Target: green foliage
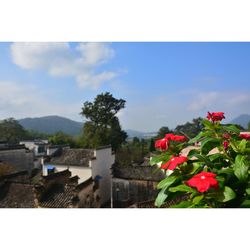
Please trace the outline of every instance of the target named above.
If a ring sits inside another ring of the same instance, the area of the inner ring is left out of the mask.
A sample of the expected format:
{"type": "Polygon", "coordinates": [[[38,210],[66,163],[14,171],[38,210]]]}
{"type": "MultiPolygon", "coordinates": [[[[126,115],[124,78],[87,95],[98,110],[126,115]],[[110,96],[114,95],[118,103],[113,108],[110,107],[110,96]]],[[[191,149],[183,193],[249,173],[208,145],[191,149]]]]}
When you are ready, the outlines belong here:
{"type": "Polygon", "coordinates": [[[189,140],[188,144],[184,143],[169,142],[169,146],[167,151],[163,151],[152,157],[149,164],[154,165],[158,164],[160,166],[174,157],[179,156],[181,150],[188,145],[193,145],[193,143],[200,142],[200,148],[191,150],[188,154],[186,162],[177,165],[170,174],[167,170],[161,170],[166,173],[166,177],[157,186],[160,191],[155,203],[159,207],[170,201],[174,198],[178,200],[177,204],[170,206],[176,208],[182,208],[187,207],[191,208],[236,207],[250,207],[250,156],[250,139],[241,139],[239,127],[231,124],[223,125],[218,120],[210,121],[206,119],[198,121],[203,125],[203,129],[195,134],[193,139],[189,140]]]}
{"type": "Polygon", "coordinates": [[[149,153],[149,142],[143,139],[138,141],[137,140],[134,142],[128,142],[117,150],[116,155],[116,160],[119,166],[124,167],[122,166],[127,167],[131,166],[134,164],[140,165],[144,161],[144,157],[149,153]]]}
{"type": "Polygon", "coordinates": [[[155,144],[153,139],[151,139],[150,142],[149,150],[150,152],[154,152],[155,150],[155,144]]]}
{"type": "Polygon", "coordinates": [[[13,144],[20,143],[18,142],[24,138],[25,138],[25,133],[26,133],[23,127],[13,118],[9,118],[0,122],[0,140],[2,141],[6,141],[10,144],[13,144]]]}
{"type": "Polygon", "coordinates": [[[37,131],[31,130],[26,130],[25,133],[24,139],[27,140],[43,139],[48,139],[51,135],[37,131]]]}
{"type": "Polygon", "coordinates": [[[167,126],[165,126],[160,128],[156,137],[157,139],[162,138],[166,135],[164,134],[173,133],[172,129],[171,131],[167,126]]]}
{"type": "Polygon", "coordinates": [[[178,134],[182,134],[188,137],[188,138],[192,138],[194,137],[202,130],[203,126],[201,122],[202,122],[202,118],[199,117],[192,120],[192,122],[188,122],[183,125],[179,125],[175,128],[174,132],[178,134]]]}
{"type": "Polygon", "coordinates": [[[63,145],[67,144],[71,146],[69,147],[76,147],[76,143],[75,139],[71,136],[64,133],[60,131],[61,132],[58,132],[48,138],[49,142],[55,145],[63,145]]]}
{"type": "Polygon", "coordinates": [[[127,137],[126,132],[122,130],[120,125],[119,120],[116,115],[119,111],[125,107],[125,100],[121,99],[117,99],[113,97],[110,93],[98,94],[94,101],[95,102],[85,102],[82,110],[81,115],[89,120],[84,124],[82,137],[81,135],[80,139],[81,146],[93,148],[106,145],[111,145],[113,150],[117,151],[117,150],[125,141],[127,137]]]}

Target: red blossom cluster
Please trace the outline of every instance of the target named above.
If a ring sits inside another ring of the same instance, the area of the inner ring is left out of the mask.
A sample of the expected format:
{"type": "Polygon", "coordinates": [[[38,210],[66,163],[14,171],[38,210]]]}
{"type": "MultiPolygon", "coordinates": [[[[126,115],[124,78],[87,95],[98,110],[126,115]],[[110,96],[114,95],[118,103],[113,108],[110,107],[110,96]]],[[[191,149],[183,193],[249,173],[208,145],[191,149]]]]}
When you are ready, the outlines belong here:
{"type": "Polygon", "coordinates": [[[241,138],[249,140],[247,139],[250,139],[250,134],[242,133],[240,135],[241,138]]]}
{"type": "MultiPolygon", "coordinates": [[[[160,150],[165,151],[167,150],[170,143],[170,141],[183,142],[187,140],[187,139],[185,136],[175,135],[171,133],[168,134],[167,133],[163,139],[160,139],[155,142],[155,147],[160,150]]],[[[179,165],[187,161],[187,157],[183,156],[172,156],[170,160],[162,165],[161,168],[167,170],[165,169],[173,170],[179,165]]]]}
{"type": "Polygon", "coordinates": [[[207,119],[213,121],[211,122],[222,121],[220,120],[225,119],[224,112],[211,112],[213,113],[208,112],[207,117],[207,119]]]}
{"type": "Polygon", "coordinates": [[[168,148],[170,141],[172,141],[183,142],[187,140],[188,139],[184,136],[175,135],[171,133],[168,134],[167,133],[163,139],[160,139],[155,142],[155,148],[160,149],[158,150],[166,151],[168,148]]]}

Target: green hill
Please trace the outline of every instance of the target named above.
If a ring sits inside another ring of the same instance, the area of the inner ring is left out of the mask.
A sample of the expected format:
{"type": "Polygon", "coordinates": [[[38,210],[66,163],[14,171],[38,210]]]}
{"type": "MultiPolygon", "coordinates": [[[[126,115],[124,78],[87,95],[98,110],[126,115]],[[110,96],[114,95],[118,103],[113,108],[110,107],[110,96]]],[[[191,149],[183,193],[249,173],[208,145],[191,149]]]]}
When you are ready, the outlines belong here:
{"type": "Polygon", "coordinates": [[[62,117],[58,116],[44,116],[46,117],[34,118],[26,118],[18,120],[18,121],[24,128],[28,130],[32,130],[49,134],[53,134],[59,131],[61,131],[72,136],[79,135],[83,126],[83,123],[74,121],[67,118],[62,117]]]}

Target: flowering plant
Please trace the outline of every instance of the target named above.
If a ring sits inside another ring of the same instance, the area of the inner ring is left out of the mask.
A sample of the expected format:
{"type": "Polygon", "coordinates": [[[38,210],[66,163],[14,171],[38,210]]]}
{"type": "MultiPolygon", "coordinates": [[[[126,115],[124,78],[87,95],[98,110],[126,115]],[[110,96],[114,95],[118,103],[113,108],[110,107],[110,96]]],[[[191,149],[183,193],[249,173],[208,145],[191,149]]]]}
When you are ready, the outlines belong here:
{"type": "Polygon", "coordinates": [[[170,134],[166,134],[164,138],[156,141],[155,146],[159,153],[150,159],[150,165],[158,165],[161,170],[165,172],[166,176],[163,180],[158,183],[157,188],[160,190],[154,204],[159,207],[170,201],[178,201],[170,207],[206,208],[210,207],[214,208],[239,207],[250,207],[250,135],[246,133],[240,133],[240,131],[235,125],[224,125],[220,123],[225,117],[223,112],[208,113],[207,118],[202,121],[204,128],[196,137],[188,141],[185,136],[170,134]],[[185,156],[184,150],[189,151],[185,156]],[[193,146],[194,143],[199,144],[199,146],[193,146]]]}

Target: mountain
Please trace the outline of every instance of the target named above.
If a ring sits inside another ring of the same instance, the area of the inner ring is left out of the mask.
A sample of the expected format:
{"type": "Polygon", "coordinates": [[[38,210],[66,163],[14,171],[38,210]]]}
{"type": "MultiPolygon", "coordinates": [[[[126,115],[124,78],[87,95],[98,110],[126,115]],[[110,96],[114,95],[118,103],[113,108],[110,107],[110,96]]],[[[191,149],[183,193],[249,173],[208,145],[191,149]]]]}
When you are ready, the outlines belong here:
{"type": "Polygon", "coordinates": [[[141,139],[142,138],[148,138],[153,137],[157,135],[157,132],[143,132],[130,129],[126,129],[128,130],[125,130],[128,136],[128,138],[130,138],[137,137],[141,139]]]}
{"type": "Polygon", "coordinates": [[[243,114],[239,116],[232,120],[230,123],[237,124],[241,125],[242,127],[247,128],[248,126],[249,121],[250,123],[250,115],[246,114],[243,114]]]}
{"type": "Polygon", "coordinates": [[[83,126],[83,123],[74,121],[67,118],[62,117],[58,116],[44,116],[46,117],[34,118],[26,118],[18,120],[18,121],[25,129],[32,130],[49,134],[53,134],[59,131],[61,131],[67,134],[74,136],[80,134],[81,130],[83,126]]]}

